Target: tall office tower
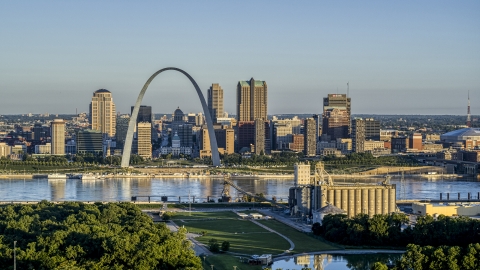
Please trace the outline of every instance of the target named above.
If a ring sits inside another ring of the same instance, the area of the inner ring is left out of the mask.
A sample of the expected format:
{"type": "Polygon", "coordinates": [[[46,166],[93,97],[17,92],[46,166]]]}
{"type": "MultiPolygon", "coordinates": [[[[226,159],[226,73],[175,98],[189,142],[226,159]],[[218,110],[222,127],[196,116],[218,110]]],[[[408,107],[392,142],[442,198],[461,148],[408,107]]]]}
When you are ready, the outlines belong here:
{"type": "MultiPolygon", "coordinates": [[[[365,140],[370,140],[379,141],[380,139],[380,121],[376,120],[375,120],[372,118],[366,118],[365,121],[365,140]]],[[[352,133],[353,131],[353,125],[352,127],[352,133]]]]}
{"type": "MultiPolygon", "coordinates": [[[[234,130],[225,126],[215,125],[214,128],[215,136],[217,141],[219,153],[222,154],[234,154],[234,130]]],[[[199,133],[199,146],[200,154],[201,158],[207,157],[211,157],[211,147],[209,139],[208,130],[207,126],[203,125],[199,133]]]]}
{"type": "Polygon", "coordinates": [[[141,122],[137,124],[137,151],[138,155],[146,159],[151,159],[152,157],[151,131],[152,130],[151,125],[151,123],[147,122],[141,122]]]}
{"type": "Polygon", "coordinates": [[[224,109],[223,93],[223,89],[221,87],[217,82],[216,84],[212,84],[212,85],[208,90],[208,108],[211,116],[214,123],[217,123],[217,118],[219,118],[223,117],[224,109]]]}
{"type": "Polygon", "coordinates": [[[349,132],[350,120],[348,116],[348,112],[346,110],[335,108],[329,108],[324,110],[323,116],[322,129],[322,134],[329,135],[326,137],[330,137],[330,140],[335,140],[341,138],[349,138],[349,132]]]}
{"type": "Polygon", "coordinates": [[[35,123],[33,129],[34,137],[34,141],[39,142],[45,137],[45,132],[43,131],[43,127],[41,123],[35,123]]]}
{"type": "Polygon", "coordinates": [[[328,94],[328,96],[323,99],[323,115],[322,134],[330,135],[332,140],[336,140],[338,138],[348,138],[351,131],[350,123],[351,111],[351,99],[345,94],[328,94]]]}
{"type": "Polygon", "coordinates": [[[263,154],[261,153],[265,154],[265,123],[264,121],[260,119],[256,119],[254,122],[255,131],[254,144],[254,153],[258,155],[263,154]]]}
{"type": "Polygon", "coordinates": [[[352,120],[352,130],[351,134],[352,144],[352,151],[357,153],[361,153],[365,151],[364,144],[365,144],[366,136],[366,121],[360,118],[356,118],[352,120]]]}
{"type": "Polygon", "coordinates": [[[93,93],[92,101],[90,104],[90,121],[92,130],[97,130],[104,134],[108,134],[111,138],[115,135],[116,119],[116,111],[111,92],[105,89],[99,89],[93,93]]]}
{"type": "Polygon", "coordinates": [[[314,118],[306,118],[304,124],[304,155],[308,157],[311,157],[316,155],[316,137],[315,139],[317,126],[314,118]]]}
{"type": "Polygon", "coordinates": [[[198,113],[197,115],[196,113],[196,117],[195,122],[196,126],[201,126],[203,125],[205,121],[204,117],[202,113],[198,113]]]}
{"type": "MultiPolygon", "coordinates": [[[[151,106],[141,105],[139,108],[139,110],[137,118],[137,124],[141,122],[153,123],[152,107],[151,106]]],[[[131,106],[131,113],[133,113],[134,106],[131,106]]]]}
{"type": "Polygon", "coordinates": [[[226,154],[233,154],[234,152],[234,131],[233,129],[228,127],[229,126],[215,126],[215,130],[214,128],[216,138],[217,140],[218,148],[222,148],[225,155],[226,154]]]}
{"type": "Polygon", "coordinates": [[[120,149],[123,150],[124,145],[126,138],[130,117],[129,115],[121,115],[117,117],[116,122],[116,131],[115,135],[116,141],[116,149],[120,149]]]}
{"type": "Polygon", "coordinates": [[[192,129],[193,131],[193,126],[190,124],[185,123],[176,126],[175,131],[180,139],[181,145],[181,147],[192,147],[193,145],[193,134],[192,129]]]}
{"type": "Polygon", "coordinates": [[[95,130],[82,130],[77,132],[76,136],[77,144],[77,153],[85,154],[86,153],[98,154],[103,152],[103,135],[101,131],[95,130]]]}
{"type": "Polygon", "coordinates": [[[238,122],[237,127],[238,133],[237,140],[238,150],[240,150],[243,148],[250,148],[251,144],[255,144],[254,137],[255,139],[255,125],[253,121],[240,121],[242,122],[238,122]]]}
{"type": "Polygon", "coordinates": [[[61,119],[54,119],[51,123],[51,154],[54,155],[65,155],[65,122],[61,119]]]}
{"type": "Polygon", "coordinates": [[[320,115],[316,114],[312,116],[315,121],[316,126],[315,133],[316,142],[318,142],[320,137],[321,127],[322,123],[321,125],[322,117],[320,115]]]}
{"type": "Polygon", "coordinates": [[[237,85],[237,117],[238,121],[255,121],[256,119],[260,119],[267,122],[267,85],[265,81],[255,81],[252,77],[250,81],[239,81],[237,85]]]}
{"type": "Polygon", "coordinates": [[[0,142],[0,157],[6,157],[10,155],[11,153],[11,145],[10,147],[7,143],[3,142],[0,142]]]}

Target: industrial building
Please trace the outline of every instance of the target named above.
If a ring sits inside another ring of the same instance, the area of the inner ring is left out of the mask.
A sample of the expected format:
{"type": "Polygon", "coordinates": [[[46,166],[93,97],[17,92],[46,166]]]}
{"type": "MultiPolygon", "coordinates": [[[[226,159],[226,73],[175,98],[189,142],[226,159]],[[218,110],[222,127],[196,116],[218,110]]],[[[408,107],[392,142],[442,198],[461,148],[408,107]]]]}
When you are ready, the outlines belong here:
{"type": "Polygon", "coordinates": [[[289,204],[292,210],[292,214],[310,216],[317,210],[330,204],[345,211],[349,218],[361,213],[371,216],[378,214],[388,214],[396,211],[396,185],[390,184],[388,179],[385,180],[378,184],[340,183],[334,183],[330,176],[325,171],[322,163],[317,163],[314,175],[310,176],[310,184],[306,184],[305,173],[305,165],[295,164],[295,186],[289,189],[289,204]]]}

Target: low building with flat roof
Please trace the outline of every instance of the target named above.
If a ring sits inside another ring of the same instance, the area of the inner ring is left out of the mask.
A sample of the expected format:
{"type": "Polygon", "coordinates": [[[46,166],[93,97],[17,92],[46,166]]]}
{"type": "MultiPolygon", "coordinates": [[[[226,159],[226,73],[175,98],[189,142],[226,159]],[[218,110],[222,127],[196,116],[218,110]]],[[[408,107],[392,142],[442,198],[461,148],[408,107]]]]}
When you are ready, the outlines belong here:
{"type": "Polygon", "coordinates": [[[467,204],[463,203],[412,203],[412,209],[414,214],[437,216],[435,215],[456,216],[480,216],[480,204],[468,203],[467,204]]]}

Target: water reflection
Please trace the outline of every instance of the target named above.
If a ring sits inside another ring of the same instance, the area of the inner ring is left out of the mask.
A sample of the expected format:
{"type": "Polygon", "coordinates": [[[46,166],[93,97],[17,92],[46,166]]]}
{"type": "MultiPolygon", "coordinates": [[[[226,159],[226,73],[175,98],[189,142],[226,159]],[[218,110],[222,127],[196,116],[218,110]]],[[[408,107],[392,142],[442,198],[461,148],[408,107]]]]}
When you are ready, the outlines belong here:
{"type": "MultiPolygon", "coordinates": [[[[221,196],[224,185],[223,179],[213,178],[195,178],[157,179],[135,178],[121,178],[117,179],[93,180],[83,181],[78,179],[58,180],[36,179],[15,179],[0,180],[0,201],[30,201],[47,200],[60,201],[64,200],[73,201],[130,201],[132,196],[156,196],[151,198],[152,201],[160,201],[162,196],[166,196],[171,200],[178,201],[179,195],[182,201],[187,201],[189,197],[199,202],[207,201],[208,197],[216,199],[221,196]]],[[[462,195],[465,199],[469,191],[475,198],[480,190],[480,182],[476,181],[460,179],[433,180],[421,179],[406,179],[403,186],[399,178],[395,178],[390,181],[397,186],[397,199],[438,199],[440,193],[451,193],[451,198],[456,197],[459,191],[462,195]]],[[[268,198],[275,196],[280,200],[288,199],[288,190],[293,184],[293,179],[250,179],[234,179],[233,182],[244,190],[254,193],[262,193],[268,198]]],[[[241,193],[231,187],[229,187],[230,196],[234,199],[242,197],[241,193]]],[[[383,179],[364,179],[352,180],[361,183],[374,183],[379,182],[383,179]]]]}
{"type": "Polygon", "coordinates": [[[274,262],[271,268],[274,269],[295,269],[310,268],[316,270],[345,269],[360,270],[370,270],[375,262],[381,262],[388,265],[393,263],[401,257],[401,254],[396,253],[378,254],[369,253],[367,254],[326,254],[306,255],[302,255],[279,261],[274,262]]]}

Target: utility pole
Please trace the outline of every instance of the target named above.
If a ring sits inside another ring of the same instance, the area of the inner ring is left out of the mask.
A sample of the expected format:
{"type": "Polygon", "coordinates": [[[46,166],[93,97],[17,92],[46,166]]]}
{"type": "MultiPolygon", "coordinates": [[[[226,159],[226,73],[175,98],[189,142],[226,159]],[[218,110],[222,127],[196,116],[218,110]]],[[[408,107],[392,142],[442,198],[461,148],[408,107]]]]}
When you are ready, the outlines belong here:
{"type": "Polygon", "coordinates": [[[14,241],[14,270],[16,270],[16,242],[18,241],[14,241]]]}

